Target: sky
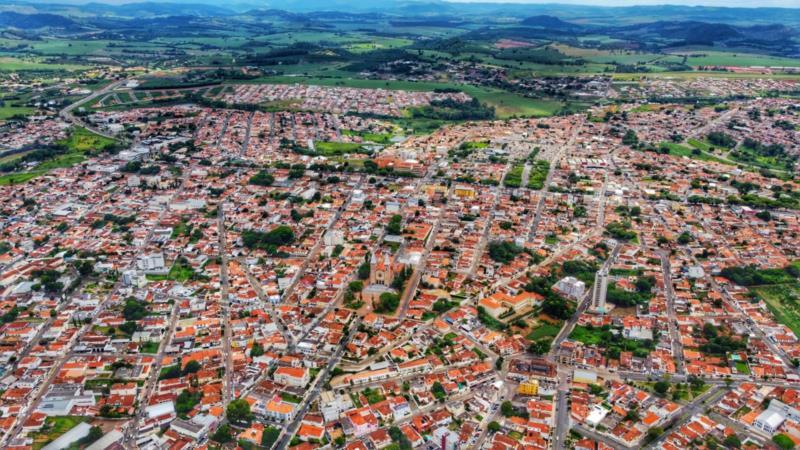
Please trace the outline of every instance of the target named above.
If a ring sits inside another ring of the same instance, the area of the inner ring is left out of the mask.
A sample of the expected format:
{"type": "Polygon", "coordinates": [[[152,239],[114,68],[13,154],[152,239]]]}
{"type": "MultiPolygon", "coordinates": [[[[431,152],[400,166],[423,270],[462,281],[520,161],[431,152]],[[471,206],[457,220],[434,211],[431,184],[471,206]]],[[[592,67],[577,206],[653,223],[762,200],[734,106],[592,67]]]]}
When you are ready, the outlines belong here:
{"type": "Polygon", "coordinates": [[[735,7],[755,8],[760,7],[779,7],[800,8],[800,0],[447,0],[455,2],[490,2],[513,3],[549,3],[574,4],[604,6],[625,6],[648,5],[662,5],[666,4],[675,5],[700,6],[735,7]]]}

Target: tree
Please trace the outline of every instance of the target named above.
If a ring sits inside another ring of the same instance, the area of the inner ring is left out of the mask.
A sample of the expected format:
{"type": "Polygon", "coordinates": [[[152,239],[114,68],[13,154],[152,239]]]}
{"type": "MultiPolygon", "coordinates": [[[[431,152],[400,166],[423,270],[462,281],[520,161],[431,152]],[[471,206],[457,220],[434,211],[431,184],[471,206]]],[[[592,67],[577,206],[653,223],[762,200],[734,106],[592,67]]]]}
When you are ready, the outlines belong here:
{"type": "Polygon", "coordinates": [[[524,249],[509,241],[494,241],[489,243],[488,249],[490,258],[495,261],[503,264],[507,264],[514,260],[518,255],[524,251],[524,249]]]}
{"type": "Polygon", "coordinates": [[[441,400],[445,398],[446,396],[446,392],[443,387],[442,384],[437,381],[433,385],[431,389],[431,392],[437,400],[441,400]]]}
{"type": "Polygon", "coordinates": [[[254,358],[257,357],[261,356],[264,354],[264,350],[263,346],[259,343],[255,341],[251,349],[250,356],[254,358]]]}
{"type": "Polygon", "coordinates": [[[367,260],[359,266],[357,275],[360,280],[366,280],[369,278],[371,270],[370,264],[367,260]]]}
{"type": "Polygon", "coordinates": [[[223,444],[232,441],[233,437],[230,428],[228,424],[224,424],[219,427],[211,437],[211,439],[218,443],[223,444]]]}
{"type": "Polygon", "coordinates": [[[669,382],[665,381],[659,381],[654,384],[654,389],[656,393],[663,397],[668,391],[670,387],[670,386],[669,382]]]}
{"type": "Polygon", "coordinates": [[[269,186],[273,184],[274,180],[274,176],[271,174],[263,170],[261,170],[255,175],[249,179],[249,184],[261,186],[269,186]]]}
{"type": "Polygon", "coordinates": [[[249,403],[243,399],[237,399],[228,404],[226,412],[226,416],[231,423],[241,426],[249,426],[253,419],[253,415],[250,409],[249,403]]]}
{"type": "Polygon", "coordinates": [[[126,321],[121,325],[119,326],[119,330],[126,334],[130,336],[131,335],[136,331],[138,327],[136,323],[132,321],[126,321]]]}
{"type": "Polygon", "coordinates": [[[130,321],[134,321],[143,319],[147,314],[147,309],[145,303],[138,301],[135,297],[130,297],[126,299],[123,309],[123,315],[126,320],[130,321]]]}
{"type": "Polygon", "coordinates": [[[178,414],[184,415],[190,412],[200,401],[202,397],[202,391],[197,391],[191,392],[187,389],[181,392],[176,399],[175,403],[175,407],[178,414]]]}
{"type": "Polygon", "coordinates": [[[413,447],[411,443],[405,434],[396,426],[392,426],[389,430],[389,434],[393,442],[399,445],[400,450],[411,450],[413,447]]]}
{"type": "Polygon", "coordinates": [[[772,437],[772,441],[780,448],[786,450],[790,450],[794,448],[794,441],[789,437],[782,433],[776,435],[772,437]]]}
{"type": "Polygon", "coordinates": [[[677,242],[682,245],[685,245],[691,242],[692,242],[693,238],[691,234],[688,232],[683,232],[677,237],[677,242]]]}
{"type": "Polygon", "coordinates": [[[402,234],[402,215],[393,215],[389,223],[386,228],[387,234],[397,235],[402,234]]]}
{"type": "Polygon", "coordinates": [[[564,320],[568,319],[572,314],[572,310],[566,300],[560,297],[551,295],[546,298],[542,304],[542,312],[554,318],[564,320]]]}
{"type": "Polygon", "coordinates": [[[92,426],[89,431],[89,434],[79,440],[79,445],[84,446],[88,446],[101,438],[104,434],[102,428],[98,426],[92,426]]]}
{"type": "Polygon", "coordinates": [[[637,134],[632,129],[628,129],[622,139],[622,143],[625,145],[633,146],[637,144],[639,142],[637,134]]]}
{"type": "Polygon", "coordinates": [[[493,421],[488,424],[488,430],[493,433],[500,431],[501,427],[499,423],[495,421],[493,421]]]}
{"type": "Polygon", "coordinates": [[[663,428],[659,427],[654,427],[649,430],[648,431],[647,436],[649,441],[652,441],[656,439],[664,433],[664,432],[663,428]]]}
{"type": "Polygon", "coordinates": [[[741,441],[736,434],[732,434],[728,436],[723,440],[723,446],[724,444],[727,448],[736,449],[737,449],[741,447],[741,441]]]}
{"type": "Polygon", "coordinates": [[[550,339],[541,339],[528,346],[528,351],[536,355],[543,355],[550,351],[550,339]]]}
{"type": "Polygon", "coordinates": [[[193,374],[197,372],[201,369],[201,366],[199,362],[195,360],[191,360],[193,361],[189,361],[184,367],[183,370],[183,374],[185,375],[189,374],[193,374]]]}
{"type": "Polygon", "coordinates": [[[378,301],[373,310],[378,313],[391,313],[395,311],[399,305],[400,301],[400,295],[390,292],[383,292],[380,296],[378,301]]]}

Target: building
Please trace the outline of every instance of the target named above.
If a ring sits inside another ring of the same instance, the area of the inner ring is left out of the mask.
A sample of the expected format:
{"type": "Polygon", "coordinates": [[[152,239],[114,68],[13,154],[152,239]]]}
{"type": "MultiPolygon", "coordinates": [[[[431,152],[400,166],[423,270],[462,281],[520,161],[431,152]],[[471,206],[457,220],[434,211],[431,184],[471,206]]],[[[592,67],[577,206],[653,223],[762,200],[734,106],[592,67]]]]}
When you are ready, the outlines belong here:
{"type": "Polygon", "coordinates": [[[307,368],[299,367],[278,367],[274,374],[274,378],[275,382],[294,387],[303,387],[307,385],[310,380],[309,371],[307,368]]]}
{"type": "Polygon", "coordinates": [[[320,394],[320,410],[326,422],[331,422],[339,418],[341,413],[352,408],[353,404],[351,398],[346,395],[338,395],[333,391],[325,391],[320,394]]]}
{"type": "Polygon", "coordinates": [[[555,286],[555,289],[563,295],[570,298],[579,299],[583,297],[585,290],[585,283],[573,277],[570,276],[560,279],[555,286]]]}
{"type": "Polygon", "coordinates": [[[759,415],[753,423],[754,427],[770,435],[775,434],[786,418],[779,412],[768,408],[759,415]]]}
{"type": "Polygon", "coordinates": [[[274,396],[267,404],[264,409],[264,415],[268,418],[280,421],[285,421],[293,419],[295,412],[295,405],[289,402],[283,401],[280,396],[274,396]]]}
{"type": "Polygon", "coordinates": [[[88,436],[91,429],[91,424],[84,422],[82,422],[77,425],[42,448],[42,450],[59,450],[68,448],[73,444],[85,437],[88,436]]]}
{"type": "Polygon", "coordinates": [[[390,286],[394,279],[393,265],[389,253],[373,253],[370,260],[370,270],[369,285],[376,285],[390,286]]]}
{"type": "Polygon", "coordinates": [[[158,275],[162,275],[169,272],[169,268],[165,266],[165,261],[163,253],[154,253],[156,254],[143,255],[137,258],[136,265],[137,268],[147,274],[158,275]]]}
{"type": "Polygon", "coordinates": [[[533,396],[538,394],[539,388],[539,384],[538,380],[534,379],[529,379],[519,384],[518,390],[518,394],[519,393],[523,395],[533,396]]]}
{"type": "Polygon", "coordinates": [[[442,450],[458,450],[460,439],[458,434],[446,427],[442,426],[434,430],[432,434],[432,442],[442,450]]]}
{"type": "Polygon", "coordinates": [[[604,267],[596,273],[592,296],[591,311],[601,314],[605,314],[607,311],[606,299],[608,282],[608,269],[604,267]]]}

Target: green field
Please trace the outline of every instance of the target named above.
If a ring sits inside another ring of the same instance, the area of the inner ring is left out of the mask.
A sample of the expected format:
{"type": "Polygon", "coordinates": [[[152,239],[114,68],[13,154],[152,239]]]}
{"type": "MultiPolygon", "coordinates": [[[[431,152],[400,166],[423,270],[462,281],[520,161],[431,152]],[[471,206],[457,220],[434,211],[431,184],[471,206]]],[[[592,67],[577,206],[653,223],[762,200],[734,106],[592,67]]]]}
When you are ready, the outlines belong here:
{"type": "Polygon", "coordinates": [[[709,145],[695,140],[689,140],[696,143],[698,145],[693,145],[694,149],[687,146],[671,142],[661,142],[660,147],[669,149],[669,155],[679,157],[686,157],[701,161],[711,161],[724,164],[733,165],[735,164],[732,162],[715,156],[708,153],[709,145]]]}
{"type": "Polygon", "coordinates": [[[683,50],[671,52],[671,54],[682,57],[686,55],[686,63],[691,66],[744,66],[742,67],[761,66],[800,67],[800,60],[792,58],[787,58],[749,53],[738,53],[699,49],[695,50],[683,50]]]}
{"type": "Polygon", "coordinates": [[[0,176],[0,185],[7,185],[20,184],[47,173],[51,170],[58,168],[66,168],[83,162],[88,154],[96,153],[107,149],[116,143],[116,141],[96,134],[84,128],[74,128],[66,139],[59,141],[60,144],[67,146],[67,152],[56,155],[49,159],[42,161],[32,170],[25,172],[21,172],[11,173],[0,176]]]}
{"type": "Polygon", "coordinates": [[[0,120],[7,119],[14,116],[25,116],[33,114],[36,110],[34,108],[21,106],[0,106],[0,120]]]}
{"type": "Polygon", "coordinates": [[[526,334],[526,339],[532,341],[536,341],[543,338],[552,338],[556,337],[561,329],[561,325],[556,325],[545,322],[542,323],[527,335],[526,334]]]}
{"type": "Polygon", "coordinates": [[[355,143],[331,142],[325,141],[314,142],[314,147],[319,154],[326,156],[338,156],[350,153],[355,153],[361,151],[361,144],[355,143]]]}
{"type": "Polygon", "coordinates": [[[59,70],[74,71],[85,70],[91,68],[90,66],[74,64],[56,64],[45,62],[37,58],[28,58],[0,57],[0,72],[37,71],[61,71],[59,70]]]}
{"type": "Polygon", "coordinates": [[[524,165],[518,164],[512,167],[506,174],[503,180],[503,185],[509,187],[516,188],[521,186],[523,173],[524,169],[524,165]]]}
{"type": "Polygon", "coordinates": [[[34,441],[32,446],[34,450],[38,450],[44,447],[50,442],[54,440],[79,424],[88,420],[88,417],[76,416],[53,416],[45,418],[45,424],[41,430],[31,434],[34,441]]]}
{"type": "Polygon", "coordinates": [[[796,335],[800,335],[800,283],[792,283],[757,287],[752,289],[759,297],[764,300],[770,310],[775,316],[778,322],[785,325],[791,329],[796,335]]]}
{"type": "Polygon", "coordinates": [[[368,142],[372,142],[378,144],[389,144],[391,139],[392,139],[393,135],[389,133],[373,133],[360,131],[348,130],[341,130],[342,135],[351,136],[357,136],[361,137],[364,141],[368,142]]]}
{"type": "Polygon", "coordinates": [[[72,130],[68,137],[59,143],[66,145],[71,150],[84,153],[87,152],[93,152],[105,150],[115,144],[116,141],[96,134],[84,128],[80,127],[72,130]]]}

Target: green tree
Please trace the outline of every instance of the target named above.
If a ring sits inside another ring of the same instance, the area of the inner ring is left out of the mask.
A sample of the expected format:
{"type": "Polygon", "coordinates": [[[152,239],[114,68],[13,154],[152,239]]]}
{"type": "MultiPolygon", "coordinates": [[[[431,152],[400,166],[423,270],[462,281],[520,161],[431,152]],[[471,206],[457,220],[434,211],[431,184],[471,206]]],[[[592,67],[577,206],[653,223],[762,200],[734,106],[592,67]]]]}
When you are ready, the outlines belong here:
{"type": "Polygon", "coordinates": [[[724,445],[728,448],[733,449],[737,449],[741,447],[741,441],[736,434],[732,434],[728,436],[723,440],[723,445],[724,445]]]}
{"type": "Polygon", "coordinates": [[[654,389],[656,393],[663,397],[668,391],[670,387],[670,386],[669,382],[665,381],[659,381],[654,384],[654,389]]]}
{"type": "Polygon", "coordinates": [[[786,450],[790,450],[794,448],[794,442],[791,438],[784,434],[780,433],[773,436],[772,441],[780,448],[786,450]]]}
{"type": "Polygon", "coordinates": [[[256,175],[252,176],[249,180],[249,184],[263,186],[269,186],[273,184],[274,180],[274,176],[264,170],[260,170],[256,175]]]}
{"type": "Polygon", "coordinates": [[[185,375],[197,373],[201,368],[201,366],[199,362],[195,360],[192,360],[187,363],[184,367],[182,372],[185,375]]]}
{"type": "Polygon", "coordinates": [[[253,419],[253,415],[250,409],[249,403],[243,399],[237,399],[228,404],[226,415],[229,421],[234,424],[240,426],[249,426],[253,419]]]}
{"type": "Polygon", "coordinates": [[[501,405],[501,411],[502,415],[506,417],[510,417],[515,415],[515,410],[511,401],[504,401],[501,405]]]}
{"type": "Polygon", "coordinates": [[[230,428],[228,424],[224,424],[219,427],[211,437],[211,439],[218,443],[222,444],[230,442],[234,439],[233,438],[230,428]]]}

